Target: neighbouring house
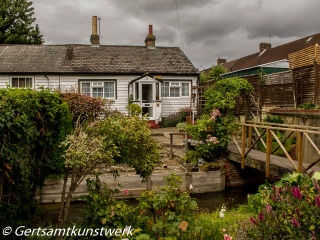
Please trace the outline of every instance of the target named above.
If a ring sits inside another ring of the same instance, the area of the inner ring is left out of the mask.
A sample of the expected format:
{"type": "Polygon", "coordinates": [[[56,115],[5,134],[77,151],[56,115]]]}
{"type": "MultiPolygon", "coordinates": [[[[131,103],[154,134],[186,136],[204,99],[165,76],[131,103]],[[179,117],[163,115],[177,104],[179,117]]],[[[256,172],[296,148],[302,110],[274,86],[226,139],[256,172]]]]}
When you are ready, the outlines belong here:
{"type": "MultiPolygon", "coordinates": [[[[223,78],[238,77],[250,75],[259,73],[266,74],[271,74],[279,72],[288,71],[289,69],[289,59],[288,55],[314,45],[317,43],[320,44],[320,33],[312,35],[272,48],[271,43],[259,43],[259,52],[254,53],[250,55],[228,62],[227,63],[226,59],[218,58],[217,65],[222,64],[228,71],[228,73],[222,75],[223,78]]],[[[203,70],[208,71],[209,69],[203,70]]]]}
{"type": "Polygon", "coordinates": [[[191,91],[191,86],[197,86],[199,73],[184,53],[177,47],[161,47],[155,45],[156,38],[153,34],[152,25],[149,25],[149,33],[145,40],[145,46],[120,46],[100,45],[97,33],[97,17],[92,17],[92,26],[91,45],[76,45],[72,44],[62,45],[0,45],[0,87],[10,86],[19,88],[29,86],[33,89],[37,89],[42,86],[63,91],[77,91],[88,96],[106,98],[114,101],[114,108],[125,112],[128,99],[132,94],[133,101],[141,106],[144,113],[148,113],[150,120],[158,120],[163,116],[171,112],[190,105],[191,91]]]}

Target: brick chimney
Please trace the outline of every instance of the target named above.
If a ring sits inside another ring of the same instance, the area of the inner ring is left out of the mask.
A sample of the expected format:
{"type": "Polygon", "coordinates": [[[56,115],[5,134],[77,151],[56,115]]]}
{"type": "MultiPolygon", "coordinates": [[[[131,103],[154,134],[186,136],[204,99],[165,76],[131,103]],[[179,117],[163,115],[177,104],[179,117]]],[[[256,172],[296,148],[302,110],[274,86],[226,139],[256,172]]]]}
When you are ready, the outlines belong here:
{"type": "Polygon", "coordinates": [[[227,62],[227,60],[225,59],[218,58],[217,61],[217,66],[218,66],[227,62]]]}
{"type": "Polygon", "coordinates": [[[97,16],[93,16],[92,19],[92,34],[90,38],[91,44],[91,46],[95,47],[99,46],[100,42],[99,41],[99,35],[97,33],[97,16]]]}
{"type": "Polygon", "coordinates": [[[259,50],[260,54],[263,50],[267,50],[271,49],[271,44],[269,43],[260,43],[259,46],[259,50]]]}
{"type": "Polygon", "coordinates": [[[145,45],[148,47],[155,47],[155,41],[156,39],[154,35],[153,34],[153,26],[151,25],[149,25],[149,33],[145,39],[145,45]]]}

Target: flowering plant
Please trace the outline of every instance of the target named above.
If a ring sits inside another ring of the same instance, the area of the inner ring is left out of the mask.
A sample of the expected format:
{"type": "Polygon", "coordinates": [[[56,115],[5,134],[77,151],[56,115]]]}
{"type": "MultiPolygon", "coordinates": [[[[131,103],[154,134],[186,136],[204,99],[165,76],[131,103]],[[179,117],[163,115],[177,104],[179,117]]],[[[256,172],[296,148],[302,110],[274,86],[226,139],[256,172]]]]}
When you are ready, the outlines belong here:
{"type": "Polygon", "coordinates": [[[249,204],[255,206],[257,211],[259,212],[258,216],[252,217],[249,220],[256,226],[261,238],[266,239],[276,236],[280,239],[318,239],[320,236],[320,195],[319,180],[313,177],[314,172],[308,173],[294,173],[290,176],[284,177],[280,181],[273,185],[268,184],[261,186],[258,194],[254,195],[248,199],[249,204]]]}

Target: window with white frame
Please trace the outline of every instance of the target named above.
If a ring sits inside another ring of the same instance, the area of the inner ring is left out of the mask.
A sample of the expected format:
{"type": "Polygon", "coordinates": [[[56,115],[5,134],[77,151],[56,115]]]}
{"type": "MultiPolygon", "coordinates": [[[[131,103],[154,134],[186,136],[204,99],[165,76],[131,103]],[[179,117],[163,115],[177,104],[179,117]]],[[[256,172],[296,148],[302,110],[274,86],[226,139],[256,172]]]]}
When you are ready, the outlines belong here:
{"type": "Polygon", "coordinates": [[[189,97],[190,95],[190,83],[182,82],[163,82],[161,85],[161,97],[181,97],[179,96],[185,97],[189,97]]]}
{"type": "Polygon", "coordinates": [[[11,80],[11,85],[12,87],[21,88],[28,87],[32,87],[32,78],[30,77],[12,77],[11,80]]]}
{"type": "Polygon", "coordinates": [[[113,81],[104,81],[98,82],[100,81],[86,82],[88,81],[84,82],[81,82],[81,93],[84,95],[93,97],[108,98],[115,98],[115,82],[113,81]]]}

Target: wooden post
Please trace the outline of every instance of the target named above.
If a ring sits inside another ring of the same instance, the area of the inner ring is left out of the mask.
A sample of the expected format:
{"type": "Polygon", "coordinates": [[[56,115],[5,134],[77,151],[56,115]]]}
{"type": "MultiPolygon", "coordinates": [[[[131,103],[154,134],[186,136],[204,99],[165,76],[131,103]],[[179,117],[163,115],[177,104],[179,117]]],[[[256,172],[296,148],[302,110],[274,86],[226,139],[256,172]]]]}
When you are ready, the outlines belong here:
{"type": "Polygon", "coordinates": [[[267,129],[267,137],[266,142],[267,140],[266,156],[266,177],[269,177],[270,175],[270,156],[272,149],[272,136],[270,130],[271,129],[267,129]]]}
{"type": "Polygon", "coordinates": [[[314,104],[316,108],[318,105],[318,75],[317,64],[315,60],[314,69],[314,104]]]}
{"type": "Polygon", "coordinates": [[[172,150],[173,146],[173,136],[174,135],[170,134],[170,159],[173,159],[173,148],[172,150]]]}
{"type": "Polygon", "coordinates": [[[241,151],[242,149],[241,153],[242,159],[241,168],[244,169],[245,167],[245,156],[244,158],[245,153],[246,139],[246,127],[244,126],[242,126],[242,147],[241,151]]]}
{"type": "Polygon", "coordinates": [[[185,152],[187,153],[189,149],[188,148],[188,134],[185,134],[185,152]]]}
{"type": "Polygon", "coordinates": [[[249,134],[248,147],[249,149],[252,145],[252,126],[249,126],[249,134]]]}
{"type": "Polygon", "coordinates": [[[303,147],[302,143],[303,145],[302,136],[302,132],[298,132],[296,133],[297,135],[297,151],[298,167],[298,172],[302,172],[303,152],[303,147]]]}

